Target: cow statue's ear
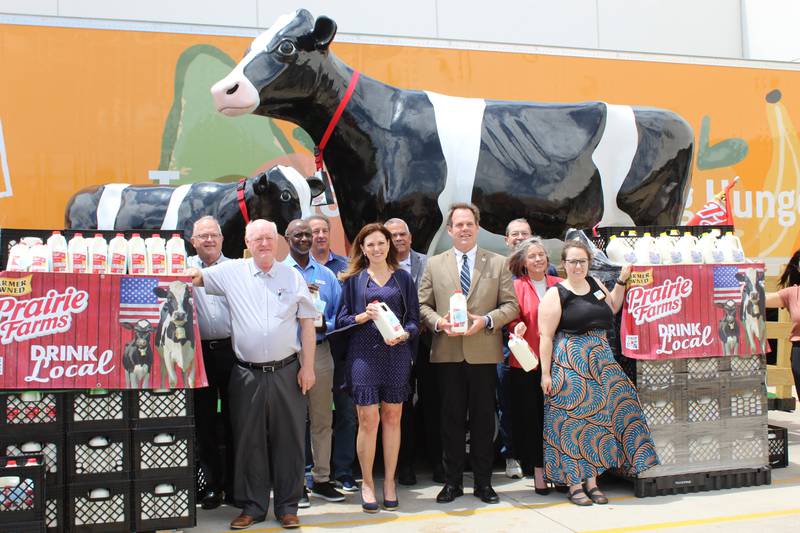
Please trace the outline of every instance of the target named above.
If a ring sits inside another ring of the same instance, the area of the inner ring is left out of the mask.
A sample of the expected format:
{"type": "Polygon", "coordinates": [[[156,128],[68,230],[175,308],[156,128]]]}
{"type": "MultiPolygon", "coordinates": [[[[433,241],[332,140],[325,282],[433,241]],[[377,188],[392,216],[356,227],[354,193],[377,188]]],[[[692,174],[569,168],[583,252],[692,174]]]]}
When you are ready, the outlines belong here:
{"type": "Polygon", "coordinates": [[[265,194],[268,190],[269,179],[266,173],[261,173],[258,177],[253,184],[253,189],[255,194],[260,195],[265,194]]]}
{"type": "Polygon", "coordinates": [[[334,38],[337,30],[337,26],[335,21],[325,16],[321,16],[316,19],[314,28],[312,35],[314,42],[315,48],[320,49],[327,49],[334,38]]]}
{"type": "Polygon", "coordinates": [[[316,176],[312,176],[305,178],[309,186],[312,198],[314,198],[325,192],[326,188],[326,184],[323,180],[316,176]]]}

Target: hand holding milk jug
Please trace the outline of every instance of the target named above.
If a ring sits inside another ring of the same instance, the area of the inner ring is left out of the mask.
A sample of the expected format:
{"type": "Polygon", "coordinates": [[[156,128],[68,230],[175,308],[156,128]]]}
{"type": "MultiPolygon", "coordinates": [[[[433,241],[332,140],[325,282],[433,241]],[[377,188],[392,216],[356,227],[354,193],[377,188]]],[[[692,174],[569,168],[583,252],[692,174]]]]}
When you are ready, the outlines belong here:
{"type": "Polygon", "coordinates": [[[367,305],[366,313],[375,324],[385,341],[389,345],[394,345],[404,341],[410,336],[403,328],[397,317],[388,306],[385,302],[374,301],[367,305]]]}
{"type": "Polygon", "coordinates": [[[537,368],[538,364],[538,360],[528,343],[523,337],[524,333],[527,331],[527,327],[522,321],[515,326],[514,330],[510,335],[508,344],[509,348],[520,365],[527,373],[537,368]]]}

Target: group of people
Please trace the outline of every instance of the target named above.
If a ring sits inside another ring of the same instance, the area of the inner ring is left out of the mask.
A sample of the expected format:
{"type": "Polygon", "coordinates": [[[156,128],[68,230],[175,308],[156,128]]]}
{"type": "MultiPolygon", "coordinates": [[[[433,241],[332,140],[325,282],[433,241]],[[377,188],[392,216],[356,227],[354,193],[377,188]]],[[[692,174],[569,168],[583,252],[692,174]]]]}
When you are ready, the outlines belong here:
{"type": "Polygon", "coordinates": [[[595,477],[611,467],[637,474],[659,462],[635,389],[614,359],[605,334],[621,305],[630,268],[623,268],[612,291],[588,276],[592,252],[582,243],[568,240],[561,253],[566,279],[556,277],[543,244],[523,218],[508,225],[505,242],[513,249],[509,259],[477,246],[481,213],[473,204],[460,203],[450,206],[446,224],[453,248],[429,258],[412,250],[409,226],[400,219],[366,225],[356,236],[348,259],[330,252],[328,219],[319,215],[291,222],[285,232],[290,254],[282,263],[275,258],[279,234],[273,222],[254,220],[246,228],[245,243],[252,257],[228,261],[221,253],[222,233],[213,217],[203,217],[195,223],[192,242],[198,254],[191,263],[204,357],[210,388],[197,390],[197,429],[201,461],[207,469],[208,487],[202,506],[213,508],[223,499],[242,509],[230,527],[241,530],[265,519],[272,489],[275,516],[284,528],[298,527],[297,508],[309,504],[304,475],[307,432],[313,461],[311,495],[330,501],[344,501],[344,492],[360,492],[362,510],[369,513],[400,508],[396,480],[413,484],[413,396],[427,407],[422,411],[435,478],[444,484],[435,501],[446,504],[463,495],[467,428],[474,496],[489,504],[500,501],[492,486],[496,405],[500,404],[510,460],[519,462],[521,471],[534,477],[536,493],[547,494],[551,484],[565,488],[576,506],[607,503],[595,477]],[[538,368],[527,373],[507,348],[509,332],[524,338],[540,361],[538,368]],[[467,332],[455,333],[449,307],[451,295],[459,291],[467,297],[467,332]],[[229,422],[228,458],[221,458],[214,414],[218,395],[229,422]],[[399,320],[403,333],[386,341],[375,323],[387,306],[399,320]],[[383,455],[384,480],[379,492],[373,473],[379,428],[383,455]],[[362,480],[359,488],[353,476],[354,451],[358,458],[362,480]]]}

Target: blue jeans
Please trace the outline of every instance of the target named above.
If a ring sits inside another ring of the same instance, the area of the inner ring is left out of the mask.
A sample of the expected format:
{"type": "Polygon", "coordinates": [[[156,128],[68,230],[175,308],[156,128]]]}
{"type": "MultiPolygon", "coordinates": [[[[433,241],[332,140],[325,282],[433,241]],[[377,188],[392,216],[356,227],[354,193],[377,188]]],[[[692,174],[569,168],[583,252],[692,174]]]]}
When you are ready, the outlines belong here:
{"type": "Polygon", "coordinates": [[[509,382],[510,368],[508,364],[508,357],[506,357],[503,362],[497,364],[497,389],[499,425],[499,435],[501,447],[500,452],[503,458],[515,458],[514,452],[512,444],[510,405],[509,397],[510,387],[509,382]]]}
{"type": "Polygon", "coordinates": [[[333,434],[334,438],[334,444],[332,456],[334,480],[346,475],[353,476],[352,467],[356,457],[356,444],[357,418],[354,404],[349,394],[335,387],[333,395],[335,410],[335,418],[333,434]]]}

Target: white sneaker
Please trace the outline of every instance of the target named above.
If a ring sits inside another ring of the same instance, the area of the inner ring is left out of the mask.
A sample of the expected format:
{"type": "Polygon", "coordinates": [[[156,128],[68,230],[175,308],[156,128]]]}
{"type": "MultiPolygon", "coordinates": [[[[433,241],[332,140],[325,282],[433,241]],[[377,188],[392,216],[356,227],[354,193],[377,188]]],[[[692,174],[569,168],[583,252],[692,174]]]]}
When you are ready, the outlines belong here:
{"type": "Polygon", "coordinates": [[[517,460],[509,457],[506,461],[506,466],[505,473],[506,477],[513,479],[521,479],[523,476],[522,470],[520,464],[517,460]]]}

